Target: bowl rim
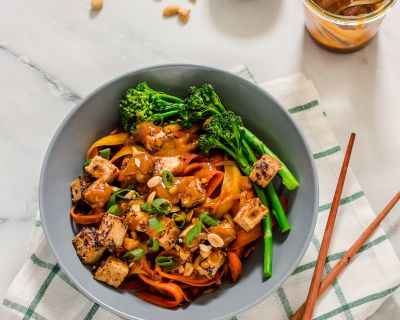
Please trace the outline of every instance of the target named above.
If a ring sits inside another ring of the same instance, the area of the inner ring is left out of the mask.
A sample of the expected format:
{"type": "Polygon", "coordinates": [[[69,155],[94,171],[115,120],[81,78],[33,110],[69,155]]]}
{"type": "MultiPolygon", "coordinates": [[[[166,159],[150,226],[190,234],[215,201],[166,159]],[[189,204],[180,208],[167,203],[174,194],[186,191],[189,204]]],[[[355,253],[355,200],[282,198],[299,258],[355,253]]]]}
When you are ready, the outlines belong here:
{"type": "Polygon", "coordinates": [[[87,290],[77,281],[68,269],[64,267],[64,263],[55,247],[53,242],[49,236],[48,226],[44,214],[44,178],[50,155],[58,137],[66,125],[76,112],[91,98],[111,84],[133,74],[145,71],[166,68],[175,68],[184,67],[195,68],[222,73],[250,86],[273,101],[284,113],[289,122],[294,126],[306,148],[306,152],[311,161],[311,176],[314,183],[314,188],[313,193],[315,196],[313,205],[314,209],[311,225],[302,248],[299,252],[294,264],[290,267],[284,276],[268,291],[247,305],[236,308],[229,313],[207,320],[221,320],[229,318],[239,314],[249,309],[276,292],[279,287],[288,279],[300,262],[304,255],[308,247],[314,232],[318,215],[319,193],[319,185],[317,172],[315,162],[312,155],[311,149],[302,131],[290,114],[274,97],[256,83],[248,80],[231,72],[213,67],[198,64],[182,63],[169,63],[161,64],[151,65],[131,70],[109,79],[84,96],[68,113],[59,125],[52,138],[47,148],[41,169],[39,185],[39,211],[45,236],[53,254],[54,254],[59,265],[68,277],[86,297],[102,306],[107,310],[124,318],[129,319],[146,320],[137,316],[127,314],[116,309],[99,299],[92,293],[87,290]]]}

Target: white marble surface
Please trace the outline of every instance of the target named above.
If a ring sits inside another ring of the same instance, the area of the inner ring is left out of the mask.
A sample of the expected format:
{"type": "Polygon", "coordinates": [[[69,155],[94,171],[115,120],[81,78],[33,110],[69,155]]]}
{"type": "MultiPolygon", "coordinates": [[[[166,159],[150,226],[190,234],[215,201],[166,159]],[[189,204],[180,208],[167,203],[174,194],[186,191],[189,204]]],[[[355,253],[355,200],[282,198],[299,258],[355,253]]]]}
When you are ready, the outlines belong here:
{"type": "MultiPolygon", "coordinates": [[[[120,0],[116,1],[106,0],[103,10],[97,14],[90,13],[88,0],[57,1],[0,0],[0,142],[2,154],[0,161],[1,169],[0,250],[2,254],[0,289],[0,299],[25,260],[24,256],[38,204],[38,181],[42,159],[53,132],[66,114],[79,99],[108,79],[128,70],[152,64],[175,62],[185,62],[209,65],[229,69],[240,64],[246,64],[260,83],[302,71],[315,82],[324,108],[341,144],[345,145],[351,130],[358,134],[356,147],[352,158],[352,166],[373,208],[378,212],[388,199],[399,189],[400,166],[400,8],[396,6],[383,23],[379,36],[366,48],[354,54],[340,55],[329,53],[316,46],[304,31],[302,0],[199,0],[193,8],[191,20],[187,26],[180,25],[176,19],[165,20],[161,16],[162,8],[169,3],[179,3],[188,7],[193,6],[189,0],[120,0]]],[[[384,223],[384,227],[400,257],[400,205],[384,223]]],[[[400,294],[399,289],[371,319],[400,319],[400,294]]]]}

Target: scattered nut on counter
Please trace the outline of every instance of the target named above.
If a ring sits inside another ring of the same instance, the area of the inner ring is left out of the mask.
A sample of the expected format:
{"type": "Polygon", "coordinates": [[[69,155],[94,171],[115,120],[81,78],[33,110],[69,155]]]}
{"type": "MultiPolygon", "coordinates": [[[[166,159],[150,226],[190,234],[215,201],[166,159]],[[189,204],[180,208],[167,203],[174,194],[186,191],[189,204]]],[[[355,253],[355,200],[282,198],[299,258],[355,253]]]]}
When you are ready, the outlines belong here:
{"type": "Polygon", "coordinates": [[[179,9],[179,11],[178,15],[180,20],[183,24],[187,24],[187,23],[189,20],[191,10],[189,9],[179,9]]]}
{"type": "Polygon", "coordinates": [[[93,11],[97,11],[101,10],[103,6],[104,0],[91,0],[91,8],[93,11]]]}
{"type": "Polygon", "coordinates": [[[170,5],[166,7],[165,7],[163,11],[163,16],[165,17],[169,17],[177,15],[180,11],[180,7],[177,5],[170,5]]]}
{"type": "MultiPolygon", "coordinates": [[[[180,21],[184,25],[188,23],[190,17],[191,9],[183,8],[182,8],[178,5],[169,5],[164,8],[163,12],[163,16],[166,17],[178,16],[178,17],[180,21]]],[[[94,11],[98,11],[102,9],[104,4],[104,0],[91,0],[91,10],[94,11]]],[[[193,6],[195,4],[197,0],[188,0],[193,3],[193,6]]]]}

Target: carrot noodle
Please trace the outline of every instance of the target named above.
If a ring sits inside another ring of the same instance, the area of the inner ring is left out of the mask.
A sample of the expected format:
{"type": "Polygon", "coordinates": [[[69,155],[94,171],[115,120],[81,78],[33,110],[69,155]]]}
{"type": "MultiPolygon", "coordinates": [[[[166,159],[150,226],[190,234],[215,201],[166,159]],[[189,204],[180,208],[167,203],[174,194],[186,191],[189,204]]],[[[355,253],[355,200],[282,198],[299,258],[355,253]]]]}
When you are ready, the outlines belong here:
{"type": "Polygon", "coordinates": [[[280,202],[285,213],[288,211],[288,199],[287,197],[282,195],[282,196],[279,197],[280,202]]]}
{"type": "Polygon", "coordinates": [[[182,175],[186,175],[191,172],[195,170],[197,170],[201,168],[202,168],[202,164],[200,163],[194,163],[190,164],[183,170],[182,175]]]}
{"type": "Polygon", "coordinates": [[[188,156],[187,156],[184,162],[185,165],[188,165],[197,158],[201,156],[197,154],[192,154],[188,156]]]}
{"type": "Polygon", "coordinates": [[[148,275],[153,275],[154,273],[154,272],[150,267],[147,261],[146,255],[142,257],[141,261],[143,269],[148,275]]]}
{"type": "Polygon", "coordinates": [[[128,281],[127,281],[121,285],[120,286],[119,288],[125,290],[134,290],[139,289],[144,287],[144,282],[139,279],[132,279],[128,281]]]}
{"type": "Polygon", "coordinates": [[[75,212],[77,206],[73,206],[70,210],[70,215],[73,220],[74,221],[79,224],[86,225],[93,224],[101,222],[102,219],[105,213],[106,212],[96,212],[93,210],[88,214],[83,215],[75,212]]]}
{"type": "Polygon", "coordinates": [[[155,271],[163,277],[168,279],[173,280],[187,284],[193,286],[200,287],[204,287],[209,286],[215,284],[215,280],[210,281],[207,277],[203,276],[192,277],[188,277],[177,274],[170,274],[162,271],[161,267],[158,264],[155,268],[155,271]]]}
{"type": "Polygon", "coordinates": [[[256,240],[261,237],[263,233],[262,228],[262,227],[259,223],[258,225],[248,232],[244,231],[240,231],[236,234],[236,238],[229,248],[230,250],[234,250],[243,247],[251,242],[255,241],[256,240]]]}
{"type": "Polygon", "coordinates": [[[156,282],[145,276],[141,274],[139,274],[140,279],[152,287],[163,290],[174,299],[172,300],[169,298],[163,296],[159,296],[146,291],[140,291],[135,294],[140,298],[148,302],[164,307],[169,308],[173,308],[179,305],[183,301],[185,296],[183,291],[181,287],[174,283],[156,282]]]}
{"type": "Polygon", "coordinates": [[[228,263],[232,277],[233,281],[233,283],[237,282],[242,272],[242,264],[238,255],[233,251],[228,251],[227,253],[228,263]]]}
{"type": "Polygon", "coordinates": [[[222,166],[229,165],[234,166],[237,164],[234,161],[230,160],[222,160],[224,161],[220,161],[216,163],[215,162],[215,166],[222,166]]]}

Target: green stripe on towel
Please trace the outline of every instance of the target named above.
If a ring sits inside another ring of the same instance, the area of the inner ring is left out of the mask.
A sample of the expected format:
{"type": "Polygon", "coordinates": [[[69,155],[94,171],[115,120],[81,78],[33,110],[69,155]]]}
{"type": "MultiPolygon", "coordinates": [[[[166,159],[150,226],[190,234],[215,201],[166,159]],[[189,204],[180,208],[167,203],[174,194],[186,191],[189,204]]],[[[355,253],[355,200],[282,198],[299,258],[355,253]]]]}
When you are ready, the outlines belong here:
{"type": "Polygon", "coordinates": [[[334,147],[324,151],[313,154],[313,158],[315,159],[319,159],[336,153],[342,150],[340,146],[336,146],[334,147]]]}
{"type": "MultiPolygon", "coordinates": [[[[54,266],[53,264],[45,262],[39,258],[34,254],[32,254],[30,258],[33,263],[38,266],[44,268],[51,270],[54,266]]],[[[77,288],[62,270],[60,270],[57,274],[60,278],[62,280],[76,290],[78,290],[77,288]]]]}
{"type": "MultiPolygon", "coordinates": [[[[350,310],[346,306],[348,305],[343,292],[338,282],[338,280],[334,280],[332,284],[335,294],[342,308],[346,319],[349,320],[353,320],[354,318],[350,310]]],[[[311,242],[314,246],[317,252],[319,252],[321,247],[318,238],[313,234],[311,242]]],[[[324,268],[326,273],[329,273],[332,269],[329,262],[326,262],[324,268]]]]}
{"type": "Polygon", "coordinates": [[[319,105],[319,104],[318,100],[313,100],[308,103],[294,107],[288,109],[289,113],[293,114],[296,113],[313,108],[314,107],[319,105]]]}
{"type": "Polygon", "coordinates": [[[281,286],[277,291],[278,296],[281,302],[284,309],[286,315],[289,320],[293,315],[293,311],[290,305],[290,303],[284,290],[281,286]]]}
{"type": "Polygon", "coordinates": [[[55,276],[58,272],[61,269],[57,263],[51,270],[45,281],[43,283],[35,297],[31,303],[23,319],[23,320],[27,320],[31,318],[33,314],[35,309],[43,297],[46,291],[50,285],[55,276]]]}
{"type": "Polygon", "coordinates": [[[96,303],[95,302],[84,319],[85,320],[92,320],[93,318],[100,306],[96,303]]]}
{"type": "MultiPolygon", "coordinates": [[[[19,312],[23,314],[27,314],[26,313],[28,310],[29,309],[24,306],[6,299],[4,299],[2,303],[3,305],[4,306],[8,308],[19,312]]],[[[36,312],[33,312],[32,317],[33,319],[38,320],[47,320],[47,319],[36,312]]]]}
{"type": "Polygon", "coordinates": [[[359,306],[368,303],[372,301],[381,299],[391,294],[395,291],[400,287],[400,285],[395,286],[395,287],[373,294],[370,295],[347,304],[346,306],[342,306],[322,315],[314,319],[315,320],[325,320],[333,317],[345,311],[359,306]]]}
{"type": "MultiPolygon", "coordinates": [[[[350,196],[342,198],[340,201],[340,205],[342,205],[347,204],[360,198],[364,196],[364,192],[362,191],[360,191],[350,196]]],[[[333,203],[329,203],[319,207],[318,211],[321,212],[325,211],[331,208],[332,204],[333,203]]]]}
{"type": "MultiPolygon", "coordinates": [[[[383,235],[362,246],[358,252],[359,253],[360,253],[380,244],[384,241],[388,239],[386,235],[383,235]]],[[[314,268],[316,264],[316,261],[316,260],[297,267],[293,273],[292,275],[294,275],[314,268]]],[[[343,251],[338,253],[332,254],[328,256],[326,261],[329,262],[338,260],[344,255],[346,251],[343,251]]]]}

